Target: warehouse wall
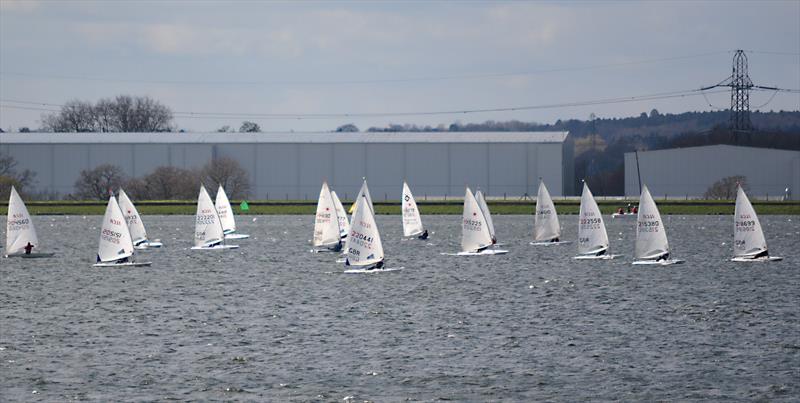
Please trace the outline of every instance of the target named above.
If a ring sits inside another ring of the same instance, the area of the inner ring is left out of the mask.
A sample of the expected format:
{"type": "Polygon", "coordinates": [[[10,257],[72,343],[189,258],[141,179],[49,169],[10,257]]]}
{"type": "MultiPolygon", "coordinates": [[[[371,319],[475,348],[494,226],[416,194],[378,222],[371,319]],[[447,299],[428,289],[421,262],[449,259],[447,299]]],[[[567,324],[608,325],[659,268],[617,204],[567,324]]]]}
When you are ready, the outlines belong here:
{"type": "Polygon", "coordinates": [[[173,166],[187,169],[201,167],[214,157],[232,157],[250,174],[252,199],[316,199],[322,181],[326,180],[343,197],[351,198],[357,193],[362,177],[367,177],[374,200],[399,199],[403,178],[408,181],[413,191],[421,198],[425,196],[463,196],[465,185],[482,190],[490,196],[518,197],[526,193],[535,194],[539,176],[544,179],[553,195],[571,194],[572,170],[571,150],[565,151],[562,143],[376,143],[176,143],[162,144],[140,143],[68,144],[51,143],[21,144],[0,143],[0,150],[14,156],[19,164],[17,169],[29,169],[37,173],[34,187],[40,191],[54,192],[60,195],[72,193],[80,172],[104,164],[119,165],[127,175],[138,177],[148,174],[160,166],[173,166]]]}
{"type": "MultiPolygon", "coordinates": [[[[642,183],[647,185],[654,197],[687,197],[701,197],[714,182],[726,177],[738,175],[745,176],[750,189],[749,197],[762,198],[768,195],[772,198],[782,195],[787,187],[791,189],[793,201],[800,199],[800,151],[794,151],[720,145],[640,152],[638,156],[642,183]]],[[[625,196],[638,196],[639,190],[636,168],[636,153],[625,153],[625,196]]]]}

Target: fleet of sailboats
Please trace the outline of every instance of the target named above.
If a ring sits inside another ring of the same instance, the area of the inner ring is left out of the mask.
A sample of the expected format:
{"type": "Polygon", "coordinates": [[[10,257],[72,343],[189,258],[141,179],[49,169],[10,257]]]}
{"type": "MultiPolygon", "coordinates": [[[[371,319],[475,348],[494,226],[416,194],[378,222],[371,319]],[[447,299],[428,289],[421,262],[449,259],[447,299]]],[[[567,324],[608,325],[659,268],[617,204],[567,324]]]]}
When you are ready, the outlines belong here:
{"type": "Polygon", "coordinates": [[[195,250],[221,250],[238,248],[238,245],[229,245],[225,243],[225,234],[217,210],[204,186],[201,185],[198,197],[194,239],[194,246],[190,249],[195,250]]]}
{"type": "Polygon", "coordinates": [[[128,225],[116,199],[112,194],[109,199],[103,219],[101,227],[96,263],[92,266],[99,267],[151,266],[151,262],[137,262],[134,258],[134,246],[128,225]]]}
{"type": "MultiPolygon", "coordinates": [[[[323,181],[317,205],[312,244],[319,251],[342,251],[347,273],[367,273],[398,270],[384,267],[384,251],[366,179],[365,179],[351,208],[352,216],[350,220],[336,192],[323,181]]],[[[152,262],[136,262],[134,250],[162,247],[158,240],[150,241],[138,211],[128,195],[120,188],[118,199],[111,195],[103,218],[95,267],[148,266],[152,262]]],[[[237,233],[232,208],[223,187],[219,187],[214,204],[205,188],[201,185],[198,197],[193,250],[213,250],[239,248],[225,243],[225,239],[249,237],[237,233]]],[[[633,265],[671,265],[685,262],[672,257],[663,221],[647,186],[642,186],[637,218],[633,265]]],[[[484,194],[479,190],[474,193],[466,186],[461,225],[462,231],[460,252],[443,254],[462,256],[496,255],[509,252],[498,248],[493,222],[484,194]]],[[[743,189],[738,185],[734,217],[733,262],[764,262],[783,260],[769,254],[762,228],[754,209],[743,189]]],[[[578,255],[573,259],[586,260],[610,260],[620,255],[610,254],[609,240],[602,214],[588,186],[584,182],[578,221],[578,255]]],[[[39,252],[39,240],[28,210],[16,189],[12,186],[9,198],[5,257],[50,257],[55,253],[39,252]]],[[[568,243],[560,240],[561,230],[554,204],[544,183],[540,181],[537,198],[533,245],[568,243]]],[[[408,183],[403,181],[401,201],[403,236],[425,239],[428,231],[424,226],[415,200],[408,183]]]]}

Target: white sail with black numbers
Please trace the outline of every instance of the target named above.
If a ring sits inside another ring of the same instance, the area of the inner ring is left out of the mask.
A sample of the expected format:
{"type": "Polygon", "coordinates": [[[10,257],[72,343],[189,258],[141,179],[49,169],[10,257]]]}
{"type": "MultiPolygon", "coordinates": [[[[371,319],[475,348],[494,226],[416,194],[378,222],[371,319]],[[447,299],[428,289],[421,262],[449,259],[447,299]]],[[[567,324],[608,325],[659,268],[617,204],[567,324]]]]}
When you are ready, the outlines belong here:
{"type": "Polygon", "coordinates": [[[598,206],[588,186],[584,183],[581,199],[579,218],[578,239],[578,252],[581,254],[598,254],[608,249],[609,245],[609,240],[602,216],[598,206]]]}
{"type": "Polygon", "coordinates": [[[129,228],[133,244],[136,245],[147,240],[147,236],[146,231],[140,216],[135,206],[122,188],[119,191],[119,206],[123,213],[126,222],[129,228]]]}
{"type": "Polygon", "coordinates": [[[6,244],[5,255],[14,255],[24,253],[25,247],[29,244],[39,247],[39,243],[37,235],[32,221],[28,211],[22,199],[14,187],[12,186],[9,200],[7,221],[6,244]]]}
{"type": "Polygon", "coordinates": [[[111,195],[104,215],[100,235],[98,251],[98,258],[99,262],[112,262],[132,256],[134,249],[129,230],[122,212],[115,198],[111,195]]]}
{"type": "Polygon", "coordinates": [[[649,260],[656,259],[669,253],[669,246],[666,234],[660,214],[656,205],[647,187],[643,185],[641,194],[637,219],[637,231],[635,247],[635,257],[639,260],[649,260]]]}
{"type": "Polygon", "coordinates": [[[342,204],[335,191],[331,190],[331,194],[334,204],[336,210],[339,227],[340,235],[341,237],[345,237],[349,231],[349,223],[346,211],[344,209],[342,204]]]}
{"type": "Polygon", "coordinates": [[[313,245],[316,247],[327,247],[339,244],[341,237],[339,230],[339,222],[337,217],[336,208],[334,201],[326,181],[323,183],[319,196],[316,212],[313,239],[313,245]]]}
{"type": "Polygon", "coordinates": [[[767,251],[767,245],[760,222],[752,205],[741,186],[737,186],[737,195],[734,216],[734,256],[739,257],[745,257],[758,255],[767,251]]]}
{"type": "Polygon", "coordinates": [[[496,235],[494,226],[490,211],[484,197],[482,192],[479,189],[475,194],[475,199],[480,209],[484,216],[485,220],[491,239],[496,240],[496,235]]]}
{"type": "Polygon", "coordinates": [[[226,193],[222,185],[220,185],[216,194],[215,207],[219,216],[222,227],[225,234],[236,232],[236,224],[231,205],[226,193]]]}
{"type": "Polygon", "coordinates": [[[367,204],[368,202],[365,194],[356,200],[356,205],[355,212],[351,220],[349,233],[347,239],[346,260],[350,266],[361,267],[370,266],[384,260],[384,253],[380,236],[372,211],[367,204]]]}
{"type": "Polygon", "coordinates": [[[222,225],[216,208],[204,186],[201,185],[198,200],[196,215],[196,221],[194,243],[195,247],[202,247],[207,246],[221,242],[224,236],[222,225]]]}
{"type": "Polygon", "coordinates": [[[540,181],[537,196],[537,200],[535,212],[534,233],[534,241],[539,242],[544,242],[553,240],[559,238],[561,234],[561,230],[554,204],[550,195],[543,181],[540,181]]]}
{"type": "Polygon", "coordinates": [[[467,186],[465,195],[462,219],[462,229],[461,252],[476,252],[492,245],[492,238],[484,215],[475,197],[467,186]]]}

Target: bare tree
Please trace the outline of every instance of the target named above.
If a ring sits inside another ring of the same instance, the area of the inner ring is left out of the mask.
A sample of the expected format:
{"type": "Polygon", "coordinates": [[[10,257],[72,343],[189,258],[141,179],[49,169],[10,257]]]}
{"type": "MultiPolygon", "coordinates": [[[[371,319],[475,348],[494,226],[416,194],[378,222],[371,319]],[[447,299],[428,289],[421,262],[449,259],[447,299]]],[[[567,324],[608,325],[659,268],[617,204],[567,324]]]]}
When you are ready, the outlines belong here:
{"type": "Polygon", "coordinates": [[[0,198],[5,199],[9,198],[11,186],[13,186],[21,193],[25,193],[25,188],[32,184],[36,175],[36,173],[27,169],[20,171],[16,168],[18,163],[13,157],[13,156],[0,153],[0,198]]]}
{"type": "Polygon", "coordinates": [[[204,185],[210,189],[215,189],[218,185],[222,185],[230,198],[245,198],[249,193],[250,187],[248,174],[235,159],[224,157],[214,159],[204,166],[201,171],[201,179],[204,185]]]}
{"type": "Polygon", "coordinates": [[[76,197],[83,199],[95,199],[104,200],[108,198],[109,194],[125,184],[125,176],[122,170],[119,166],[108,164],[104,164],[90,170],[83,170],[75,183],[76,193],[76,197]]]}
{"type": "Polygon", "coordinates": [[[129,95],[121,95],[113,99],[100,99],[95,106],[88,102],[76,100],[67,102],[58,113],[42,116],[43,127],[47,130],[57,132],[151,132],[168,131],[172,129],[171,125],[173,117],[171,110],[158,102],[148,97],[133,97],[129,95]]]}
{"type": "Polygon", "coordinates": [[[151,173],[145,176],[142,180],[145,184],[145,194],[139,197],[154,200],[161,200],[178,199],[189,200],[194,199],[197,195],[199,180],[199,175],[194,171],[173,167],[163,166],[157,168],[151,173]]]}
{"type": "Polygon", "coordinates": [[[737,184],[741,186],[746,191],[750,190],[745,176],[737,175],[723,178],[712,184],[707,190],[704,195],[705,198],[710,199],[724,199],[728,200],[736,198],[737,184]]]}

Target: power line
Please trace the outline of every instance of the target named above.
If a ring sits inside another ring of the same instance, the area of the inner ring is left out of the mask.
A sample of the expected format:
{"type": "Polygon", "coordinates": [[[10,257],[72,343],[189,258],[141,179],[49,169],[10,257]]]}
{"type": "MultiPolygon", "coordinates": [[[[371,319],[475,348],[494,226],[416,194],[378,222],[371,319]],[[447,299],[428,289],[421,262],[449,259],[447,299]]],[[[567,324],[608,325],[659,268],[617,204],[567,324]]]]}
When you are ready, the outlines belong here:
{"type": "Polygon", "coordinates": [[[388,78],[349,80],[275,80],[271,81],[253,80],[223,80],[219,81],[187,80],[149,80],[118,78],[111,78],[54,74],[50,75],[8,71],[0,71],[0,76],[9,76],[65,80],[126,83],[140,84],[183,85],[240,86],[244,85],[259,86],[282,85],[346,85],[392,83],[424,82],[462,80],[471,80],[489,78],[500,78],[574,71],[581,71],[615,67],[657,63],[688,59],[731,53],[733,51],[714,51],[694,54],[660,58],[581,66],[563,67],[513,72],[490,73],[398,78],[388,78]]]}

